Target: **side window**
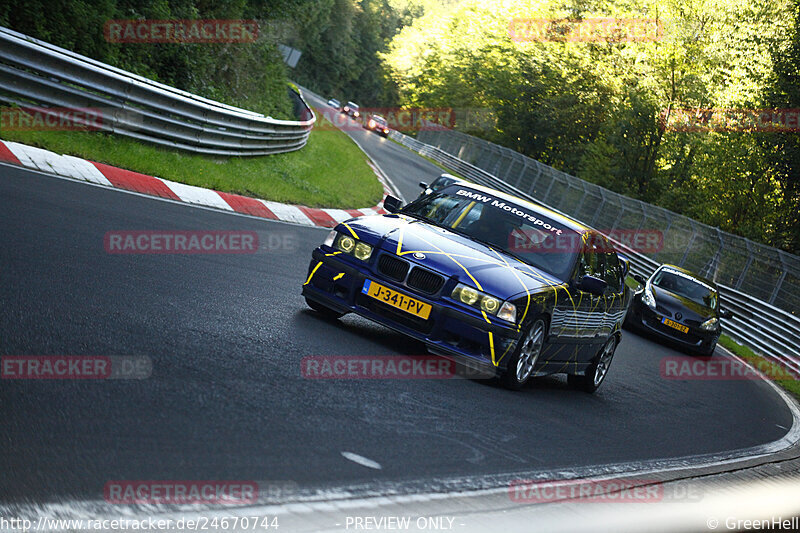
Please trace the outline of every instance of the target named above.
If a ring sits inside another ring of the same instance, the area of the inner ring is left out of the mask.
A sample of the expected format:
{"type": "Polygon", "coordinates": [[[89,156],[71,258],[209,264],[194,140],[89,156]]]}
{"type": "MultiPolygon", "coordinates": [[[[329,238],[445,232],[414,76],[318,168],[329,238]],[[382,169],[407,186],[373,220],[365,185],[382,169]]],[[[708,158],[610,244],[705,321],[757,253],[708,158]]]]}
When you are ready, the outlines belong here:
{"type": "Polygon", "coordinates": [[[615,293],[621,292],[622,288],[622,266],[616,254],[617,253],[609,252],[605,254],[605,275],[603,279],[608,283],[609,289],[615,293]]]}
{"type": "Polygon", "coordinates": [[[604,260],[602,251],[599,247],[595,236],[590,234],[584,246],[580,261],[578,272],[579,276],[588,275],[601,278],[603,277],[603,266],[604,260]]]}

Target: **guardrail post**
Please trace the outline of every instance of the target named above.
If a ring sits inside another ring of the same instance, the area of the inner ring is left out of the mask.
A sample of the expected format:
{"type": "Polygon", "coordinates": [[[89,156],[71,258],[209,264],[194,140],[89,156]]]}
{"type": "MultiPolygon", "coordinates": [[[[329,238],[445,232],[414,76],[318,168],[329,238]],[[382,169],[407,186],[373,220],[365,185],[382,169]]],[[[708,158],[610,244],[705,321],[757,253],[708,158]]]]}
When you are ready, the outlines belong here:
{"type": "Polygon", "coordinates": [[[692,236],[687,244],[684,254],[678,266],[683,267],[688,259],[688,255],[693,245],[697,235],[697,232],[694,223],[691,219],[688,219],[692,228],[692,236]]]}
{"type": "Polygon", "coordinates": [[[740,289],[742,284],[749,269],[754,259],[752,250],[748,239],[745,239],[745,245],[747,249],[748,254],[748,258],[746,263],[739,275],[737,280],[734,286],[735,289],[740,289]]]}
{"type": "Polygon", "coordinates": [[[770,297],[769,302],[771,304],[773,304],[778,295],[782,285],[785,279],[787,274],[788,269],[781,252],[778,255],[783,271],[770,297]]]}

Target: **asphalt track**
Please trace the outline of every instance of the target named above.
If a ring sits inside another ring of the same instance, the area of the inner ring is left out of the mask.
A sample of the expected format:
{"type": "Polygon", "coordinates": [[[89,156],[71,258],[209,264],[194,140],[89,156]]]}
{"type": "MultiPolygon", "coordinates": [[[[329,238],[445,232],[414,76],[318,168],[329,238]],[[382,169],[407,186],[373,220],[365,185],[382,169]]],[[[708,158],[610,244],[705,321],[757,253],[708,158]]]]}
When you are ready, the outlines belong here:
{"type": "MultiPolygon", "coordinates": [[[[312,355],[383,355],[424,353],[422,345],[352,315],[331,323],[306,308],[300,293],[311,251],[325,237],[326,230],[246,217],[149,198],[0,165],[0,355],[134,355],[152,358],[153,376],[143,380],[0,380],[0,503],[57,501],[70,498],[101,500],[105,483],[111,480],[287,480],[307,490],[357,485],[367,488],[412,481],[421,486],[438,479],[681,457],[740,449],[780,439],[792,424],[790,410],[768,385],[753,381],[675,381],[660,377],[660,361],[675,351],[626,331],[605,384],[594,396],[572,390],[561,377],[535,379],[520,392],[510,392],[485,382],[462,380],[311,380],[300,377],[300,359],[312,355]],[[105,253],[102,237],[110,230],[256,230],[270,249],[247,255],[122,255],[105,253]],[[368,468],[342,457],[347,450],[381,464],[381,470],[368,468]]],[[[409,199],[416,193],[418,180],[430,180],[440,170],[403,148],[372,133],[355,130],[352,134],[409,199]]]]}

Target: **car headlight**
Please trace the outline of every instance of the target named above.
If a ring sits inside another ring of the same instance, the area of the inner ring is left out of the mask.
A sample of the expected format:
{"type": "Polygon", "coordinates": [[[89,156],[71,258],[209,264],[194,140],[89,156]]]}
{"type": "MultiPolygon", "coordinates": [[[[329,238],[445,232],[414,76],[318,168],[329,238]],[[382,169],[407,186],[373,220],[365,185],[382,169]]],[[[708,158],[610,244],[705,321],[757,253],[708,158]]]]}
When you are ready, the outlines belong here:
{"type": "Polygon", "coordinates": [[[334,247],[342,252],[353,256],[362,261],[366,261],[370,258],[373,251],[373,247],[350,236],[349,235],[339,234],[338,238],[335,237],[335,243],[334,247]]]}
{"type": "Polygon", "coordinates": [[[370,120],[368,124],[368,125],[370,128],[374,128],[375,126],[375,122],[371,120],[370,120]]]}
{"type": "Polygon", "coordinates": [[[335,230],[331,230],[325,239],[323,244],[327,246],[332,247],[335,239],[338,234],[339,233],[335,230]]]}
{"type": "Polygon", "coordinates": [[[360,116],[358,111],[354,112],[354,117],[358,117],[360,116]]]}
{"type": "Polygon", "coordinates": [[[341,235],[336,244],[336,249],[337,247],[340,251],[350,254],[354,249],[356,244],[354,239],[345,235],[341,235]]]}
{"type": "Polygon", "coordinates": [[[652,289],[649,283],[647,283],[642,294],[642,301],[650,308],[654,310],[656,309],[656,303],[655,298],[652,292],[652,289]]]}
{"type": "Polygon", "coordinates": [[[497,313],[497,317],[504,320],[514,323],[516,322],[516,309],[515,305],[509,302],[506,302],[502,304],[499,312],[497,313]]]}
{"type": "Polygon", "coordinates": [[[496,298],[463,284],[458,284],[451,293],[451,297],[455,300],[470,306],[475,307],[486,313],[511,322],[516,322],[516,308],[511,302],[502,302],[496,298]]]}
{"type": "Polygon", "coordinates": [[[355,247],[353,254],[356,258],[363,261],[367,261],[370,257],[373,249],[372,246],[362,242],[358,242],[355,247]]]}
{"type": "Polygon", "coordinates": [[[713,317],[703,322],[700,326],[701,328],[708,331],[712,331],[717,329],[719,320],[715,317],[713,317]]]}

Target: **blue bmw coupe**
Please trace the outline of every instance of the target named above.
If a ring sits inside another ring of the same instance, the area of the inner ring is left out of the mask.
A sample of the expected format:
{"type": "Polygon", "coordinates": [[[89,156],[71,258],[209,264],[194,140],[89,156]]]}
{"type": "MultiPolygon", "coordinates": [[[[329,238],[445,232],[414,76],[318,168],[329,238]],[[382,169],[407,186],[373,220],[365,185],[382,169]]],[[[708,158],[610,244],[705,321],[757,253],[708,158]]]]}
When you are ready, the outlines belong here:
{"type": "Polygon", "coordinates": [[[621,326],[632,296],[624,282],[629,266],[603,235],[539,205],[480,185],[457,183],[419,198],[402,208],[399,199],[388,197],[383,205],[390,214],[355,218],[338,225],[314,251],[302,292],[309,307],[333,319],[352,312],[424,342],[428,350],[497,377],[506,388],[518,389],[532,376],[566,373],[570,385],[592,393],[604,382],[621,335],[621,326]]]}

